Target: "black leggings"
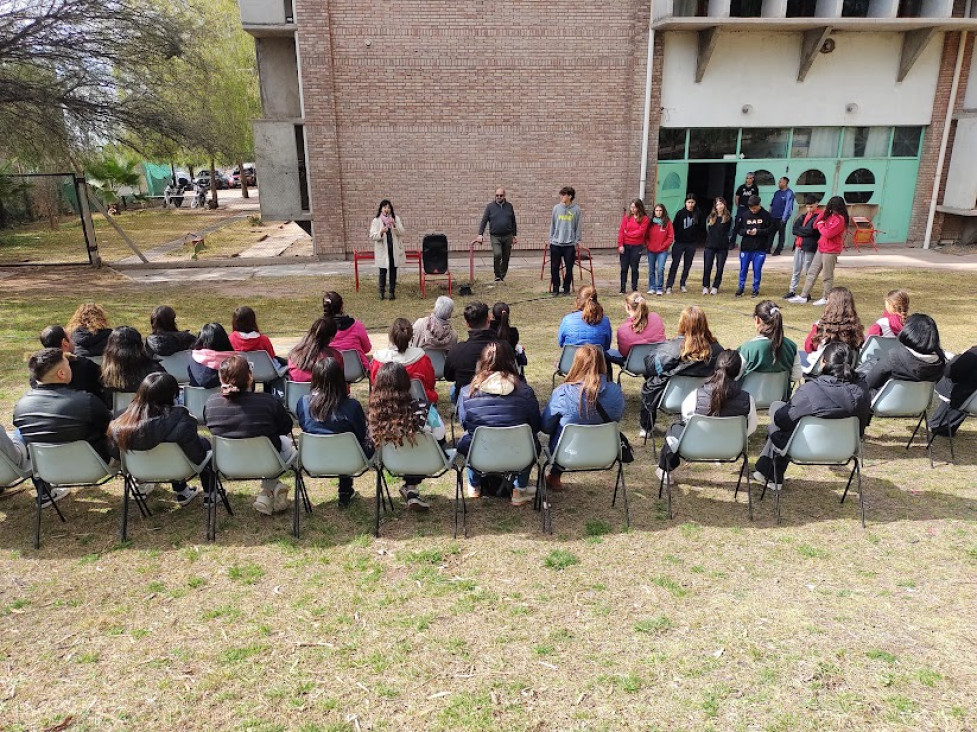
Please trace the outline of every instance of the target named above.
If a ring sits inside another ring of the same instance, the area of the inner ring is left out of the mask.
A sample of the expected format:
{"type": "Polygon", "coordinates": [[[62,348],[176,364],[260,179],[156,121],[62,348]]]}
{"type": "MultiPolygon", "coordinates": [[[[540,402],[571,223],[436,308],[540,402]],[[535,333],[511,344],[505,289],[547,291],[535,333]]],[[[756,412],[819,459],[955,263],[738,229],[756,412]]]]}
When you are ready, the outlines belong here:
{"type": "Polygon", "coordinates": [[[691,269],[696,248],[694,243],[687,243],[675,242],[672,247],[671,255],[672,259],[667,280],[666,287],[672,287],[674,284],[679,265],[680,259],[683,260],[683,268],[680,283],[681,286],[685,286],[691,269]]]}
{"type": "Polygon", "coordinates": [[[721,285],[724,268],[728,253],[728,249],[717,249],[705,248],[703,253],[704,265],[702,284],[703,288],[710,288],[710,276],[711,278],[714,262],[716,267],[715,277],[712,281],[711,287],[718,289],[721,285]]]}
{"type": "Polygon", "coordinates": [[[646,249],[643,245],[630,245],[624,244],[624,252],[620,254],[620,287],[623,292],[626,288],[628,271],[630,270],[631,276],[631,290],[636,292],[638,280],[639,268],[642,257],[645,253],[646,249]]]}

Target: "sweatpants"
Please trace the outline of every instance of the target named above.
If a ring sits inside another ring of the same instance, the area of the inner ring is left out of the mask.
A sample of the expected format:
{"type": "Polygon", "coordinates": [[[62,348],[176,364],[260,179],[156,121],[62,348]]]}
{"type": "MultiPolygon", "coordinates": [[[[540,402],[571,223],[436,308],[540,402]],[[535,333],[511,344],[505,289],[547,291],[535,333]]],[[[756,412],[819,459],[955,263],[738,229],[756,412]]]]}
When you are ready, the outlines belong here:
{"type": "Polygon", "coordinates": [[[694,243],[685,243],[675,242],[672,247],[672,260],[669,271],[666,288],[673,286],[676,278],[680,260],[681,259],[683,265],[680,286],[685,287],[687,282],[688,276],[691,269],[696,248],[694,243]]]}
{"type": "Polygon", "coordinates": [[[753,281],[752,288],[753,292],[758,292],[761,284],[762,270],[767,254],[765,251],[741,251],[739,255],[740,261],[740,269],[738,285],[738,292],[744,291],[748,271],[752,264],[753,272],[753,281]]]}
{"type": "Polygon", "coordinates": [[[803,291],[799,295],[809,298],[812,290],[819,274],[822,274],[823,295],[824,299],[833,287],[834,271],[839,255],[830,253],[823,253],[819,251],[815,255],[809,268],[803,291]]]}

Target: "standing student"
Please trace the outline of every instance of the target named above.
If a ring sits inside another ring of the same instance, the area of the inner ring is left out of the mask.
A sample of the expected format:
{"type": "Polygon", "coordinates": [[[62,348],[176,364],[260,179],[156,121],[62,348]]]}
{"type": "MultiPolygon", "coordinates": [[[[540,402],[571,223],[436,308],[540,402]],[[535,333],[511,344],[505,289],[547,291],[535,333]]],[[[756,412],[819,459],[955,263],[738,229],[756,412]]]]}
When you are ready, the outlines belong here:
{"type": "Polygon", "coordinates": [[[696,207],[697,202],[695,196],[689,192],[686,197],[684,208],[675,215],[673,226],[675,240],[672,249],[672,258],[665,290],[665,294],[671,294],[681,259],[683,265],[680,283],[681,292],[687,292],[686,282],[692,266],[697,241],[700,237],[700,215],[696,207]]]}
{"type": "Polygon", "coordinates": [[[749,200],[748,211],[740,218],[739,233],[743,236],[740,254],[740,268],[738,288],[734,296],[739,297],[743,295],[748,271],[752,265],[753,272],[752,297],[758,296],[762,277],[762,270],[770,245],[770,234],[772,227],[770,214],[762,208],[759,196],[752,196],[749,200]]]}
{"type": "Polygon", "coordinates": [[[818,276],[823,271],[822,283],[823,287],[823,296],[813,305],[820,306],[825,305],[829,291],[833,288],[834,270],[839,256],[843,248],[843,239],[849,225],[849,216],[844,199],[840,196],[833,196],[828,202],[824,211],[815,222],[815,228],[819,233],[818,250],[813,259],[802,292],[797,297],[791,298],[790,302],[801,304],[809,302],[811,293],[818,276]]]}
{"type": "Polygon", "coordinates": [[[575,188],[567,186],[560,189],[560,203],[555,205],[552,212],[549,236],[551,267],[551,285],[553,298],[561,294],[560,271],[561,261],[565,268],[562,284],[562,295],[570,295],[573,283],[573,269],[575,261],[576,249],[581,239],[581,211],[578,205],[573,203],[575,196],[575,188]]]}
{"type": "Polygon", "coordinates": [[[641,258],[646,250],[649,226],[652,222],[647,215],[644,204],[640,198],[636,198],[630,203],[628,212],[622,217],[618,235],[618,252],[620,256],[620,294],[626,294],[626,287],[629,270],[631,277],[631,291],[636,291],[638,286],[639,267],[641,258]]]}
{"type": "Polygon", "coordinates": [[[786,177],[781,177],[778,181],[778,190],[774,192],[770,206],[770,213],[773,223],[773,231],[771,235],[771,245],[774,232],[777,236],[776,248],[772,252],[774,256],[779,256],[783,249],[786,236],[786,227],[792,215],[795,204],[795,194],[788,186],[790,180],[786,177]]]}
{"type": "Polygon", "coordinates": [[[496,282],[503,282],[506,276],[512,249],[517,243],[517,227],[516,218],[512,204],[506,200],[506,190],[500,187],[495,192],[494,200],[486,205],[478,231],[477,242],[482,243],[487,224],[490,231],[490,239],[493,252],[493,267],[496,282]]]}
{"type": "Polygon", "coordinates": [[[376,216],[372,221],[369,231],[369,237],[374,243],[374,254],[376,265],[379,270],[379,291],[381,300],[386,299],[387,276],[389,270],[390,300],[396,299],[395,293],[397,278],[397,268],[406,265],[406,253],[402,238],[406,233],[400,217],[395,214],[391,201],[385,198],[379,204],[376,216]]]}
{"type": "Polygon", "coordinates": [[[866,336],[897,337],[901,331],[909,314],[909,295],[904,289],[896,289],[888,292],[884,302],[884,315],[871,325],[866,332],[866,336]]]}
{"type": "Polygon", "coordinates": [[[728,255],[730,230],[732,226],[732,219],[725,200],[721,197],[716,197],[713,208],[706,221],[706,231],[707,235],[704,251],[704,266],[702,284],[702,294],[717,295],[721,285],[725,263],[728,255]],[[714,264],[716,268],[715,276],[710,283],[714,264]]]}
{"type": "Polygon", "coordinates": [[[736,247],[736,238],[739,233],[740,218],[748,212],[749,198],[759,195],[759,189],[755,182],[755,176],[753,172],[747,172],[745,178],[745,182],[736,189],[733,201],[735,208],[735,213],[733,225],[730,236],[731,249],[736,247]]]}
{"type": "Polygon", "coordinates": [[[664,268],[674,241],[674,228],[669,218],[666,207],[662,204],[656,204],[653,210],[653,218],[648,230],[647,250],[649,272],[648,279],[649,284],[647,294],[662,296],[664,292],[664,268]]]}
{"type": "Polygon", "coordinates": [[[813,227],[818,217],[817,198],[809,193],[805,198],[804,211],[800,212],[795,219],[792,230],[794,240],[793,269],[789,287],[782,299],[790,299],[796,297],[796,289],[802,275],[809,271],[810,266],[817,251],[818,241],[820,233],[813,227]]]}
{"type": "Polygon", "coordinates": [[[618,328],[616,333],[618,348],[608,350],[606,354],[607,360],[611,363],[623,365],[632,348],[637,345],[659,343],[665,341],[665,331],[664,324],[658,313],[651,311],[645,298],[640,293],[634,292],[625,298],[624,302],[627,318],[618,328]]]}

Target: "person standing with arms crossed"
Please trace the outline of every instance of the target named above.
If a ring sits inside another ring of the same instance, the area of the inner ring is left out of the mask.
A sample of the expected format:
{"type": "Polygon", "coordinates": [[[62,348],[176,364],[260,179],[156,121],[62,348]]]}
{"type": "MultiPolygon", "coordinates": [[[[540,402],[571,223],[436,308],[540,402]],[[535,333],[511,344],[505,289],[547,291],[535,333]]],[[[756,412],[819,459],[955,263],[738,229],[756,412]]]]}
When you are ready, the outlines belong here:
{"type": "MultiPolygon", "coordinates": [[[[770,206],[770,213],[773,225],[773,231],[777,236],[777,243],[772,252],[773,256],[779,256],[782,252],[787,234],[786,228],[792,215],[795,204],[795,194],[788,186],[790,180],[785,176],[778,179],[778,189],[773,195],[770,206]]],[[[773,244],[773,232],[770,239],[773,244]]]]}
{"type": "Polygon", "coordinates": [[[815,307],[826,305],[828,294],[833,287],[835,266],[843,248],[843,239],[849,225],[849,216],[844,199],[840,195],[830,198],[823,212],[814,223],[815,230],[819,232],[818,249],[810,265],[802,292],[797,296],[787,301],[801,305],[808,303],[818,275],[822,275],[823,293],[822,298],[814,302],[815,307]]]}
{"type": "Polygon", "coordinates": [[[702,228],[700,215],[696,208],[696,199],[693,193],[687,193],[684,208],[677,213],[673,221],[674,241],[671,254],[672,258],[665,290],[666,295],[672,294],[672,288],[675,282],[680,262],[682,266],[682,270],[680,282],[681,292],[687,292],[686,282],[692,266],[697,242],[700,237],[702,228]]]}
{"type": "Polygon", "coordinates": [[[495,200],[487,204],[480,224],[477,239],[477,243],[483,243],[485,229],[488,224],[490,232],[490,240],[493,252],[493,263],[495,282],[504,282],[507,272],[512,249],[517,243],[517,227],[516,218],[512,204],[506,200],[506,191],[500,187],[495,192],[495,200]]]}
{"type": "Polygon", "coordinates": [[[560,264],[564,264],[565,270],[562,286],[562,295],[569,295],[572,289],[573,279],[573,267],[575,262],[576,248],[581,239],[581,212],[579,206],[573,203],[575,196],[575,188],[565,185],[559,192],[561,201],[553,208],[549,237],[551,264],[551,276],[552,296],[557,297],[560,293],[560,264]]]}
{"type": "Polygon", "coordinates": [[[739,186],[736,190],[733,202],[735,206],[735,216],[730,235],[731,248],[735,248],[740,226],[741,219],[748,211],[748,202],[751,197],[759,195],[759,189],[755,182],[755,176],[753,172],[747,172],[744,183],[739,186]]]}

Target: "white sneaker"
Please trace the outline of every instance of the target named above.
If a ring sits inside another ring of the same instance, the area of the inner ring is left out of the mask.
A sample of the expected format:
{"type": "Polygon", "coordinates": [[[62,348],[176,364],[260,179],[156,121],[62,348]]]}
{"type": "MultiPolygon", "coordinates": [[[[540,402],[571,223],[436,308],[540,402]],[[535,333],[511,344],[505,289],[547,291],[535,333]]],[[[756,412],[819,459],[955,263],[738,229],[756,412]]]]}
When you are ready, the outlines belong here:
{"type": "Polygon", "coordinates": [[[157,483],[145,483],[136,485],[135,490],[140,496],[144,498],[152,493],[157,487],[157,483]]]}
{"type": "Polygon", "coordinates": [[[283,512],[289,508],[289,487],[283,483],[278,482],[273,493],[273,509],[275,513],[283,512]]]}
{"type": "Polygon", "coordinates": [[[714,287],[712,289],[711,287],[710,294],[713,295],[717,295],[718,293],[718,288],[714,287]]]}
{"type": "Polygon", "coordinates": [[[789,299],[788,302],[796,304],[807,304],[809,301],[809,299],[803,296],[799,295],[789,299]]]}
{"type": "Polygon", "coordinates": [[[664,480],[665,476],[665,471],[663,471],[660,467],[656,467],[655,472],[656,476],[659,480],[660,481],[664,480]]]}
{"type": "Polygon", "coordinates": [[[481,495],[480,488],[476,487],[472,485],[466,480],[466,484],[465,488],[466,492],[466,498],[471,499],[480,499],[481,495]]]}
{"type": "Polygon", "coordinates": [[[516,506],[523,506],[533,501],[533,497],[529,495],[524,491],[515,487],[512,492],[511,501],[511,505],[516,506]]]}
{"type": "Polygon", "coordinates": [[[649,432],[643,428],[639,430],[638,437],[642,439],[646,438],[649,436],[649,432]]]}
{"type": "Polygon", "coordinates": [[[702,294],[704,295],[708,295],[709,293],[709,288],[707,287],[703,287],[702,290],[702,294]]]}
{"type": "Polygon", "coordinates": [[[827,299],[825,298],[820,298],[820,299],[811,303],[811,305],[816,306],[822,307],[826,305],[827,303],[827,299]]]}
{"type": "Polygon", "coordinates": [[[767,485],[771,490],[778,491],[782,490],[782,483],[774,483],[766,478],[763,474],[758,471],[754,471],[752,478],[761,485],[767,485]]]}
{"type": "Polygon", "coordinates": [[[663,291],[660,289],[656,291],[656,296],[663,296],[663,291]]]}
{"type": "Polygon", "coordinates": [[[274,497],[272,493],[269,493],[262,490],[256,497],[253,506],[254,510],[264,515],[272,516],[274,512],[274,497]]]}
{"type": "Polygon", "coordinates": [[[683,293],[687,293],[687,287],[683,285],[683,286],[680,287],[680,291],[683,293]]]}
{"type": "Polygon", "coordinates": [[[673,294],[672,288],[671,287],[667,287],[665,290],[665,294],[669,295],[673,294]]]}
{"type": "Polygon", "coordinates": [[[657,291],[654,289],[649,289],[647,292],[647,294],[651,295],[655,295],[657,291]]]}
{"type": "Polygon", "coordinates": [[[60,501],[70,493],[70,489],[63,487],[49,488],[50,499],[46,496],[42,501],[41,508],[50,508],[56,503],[60,501]]]}

